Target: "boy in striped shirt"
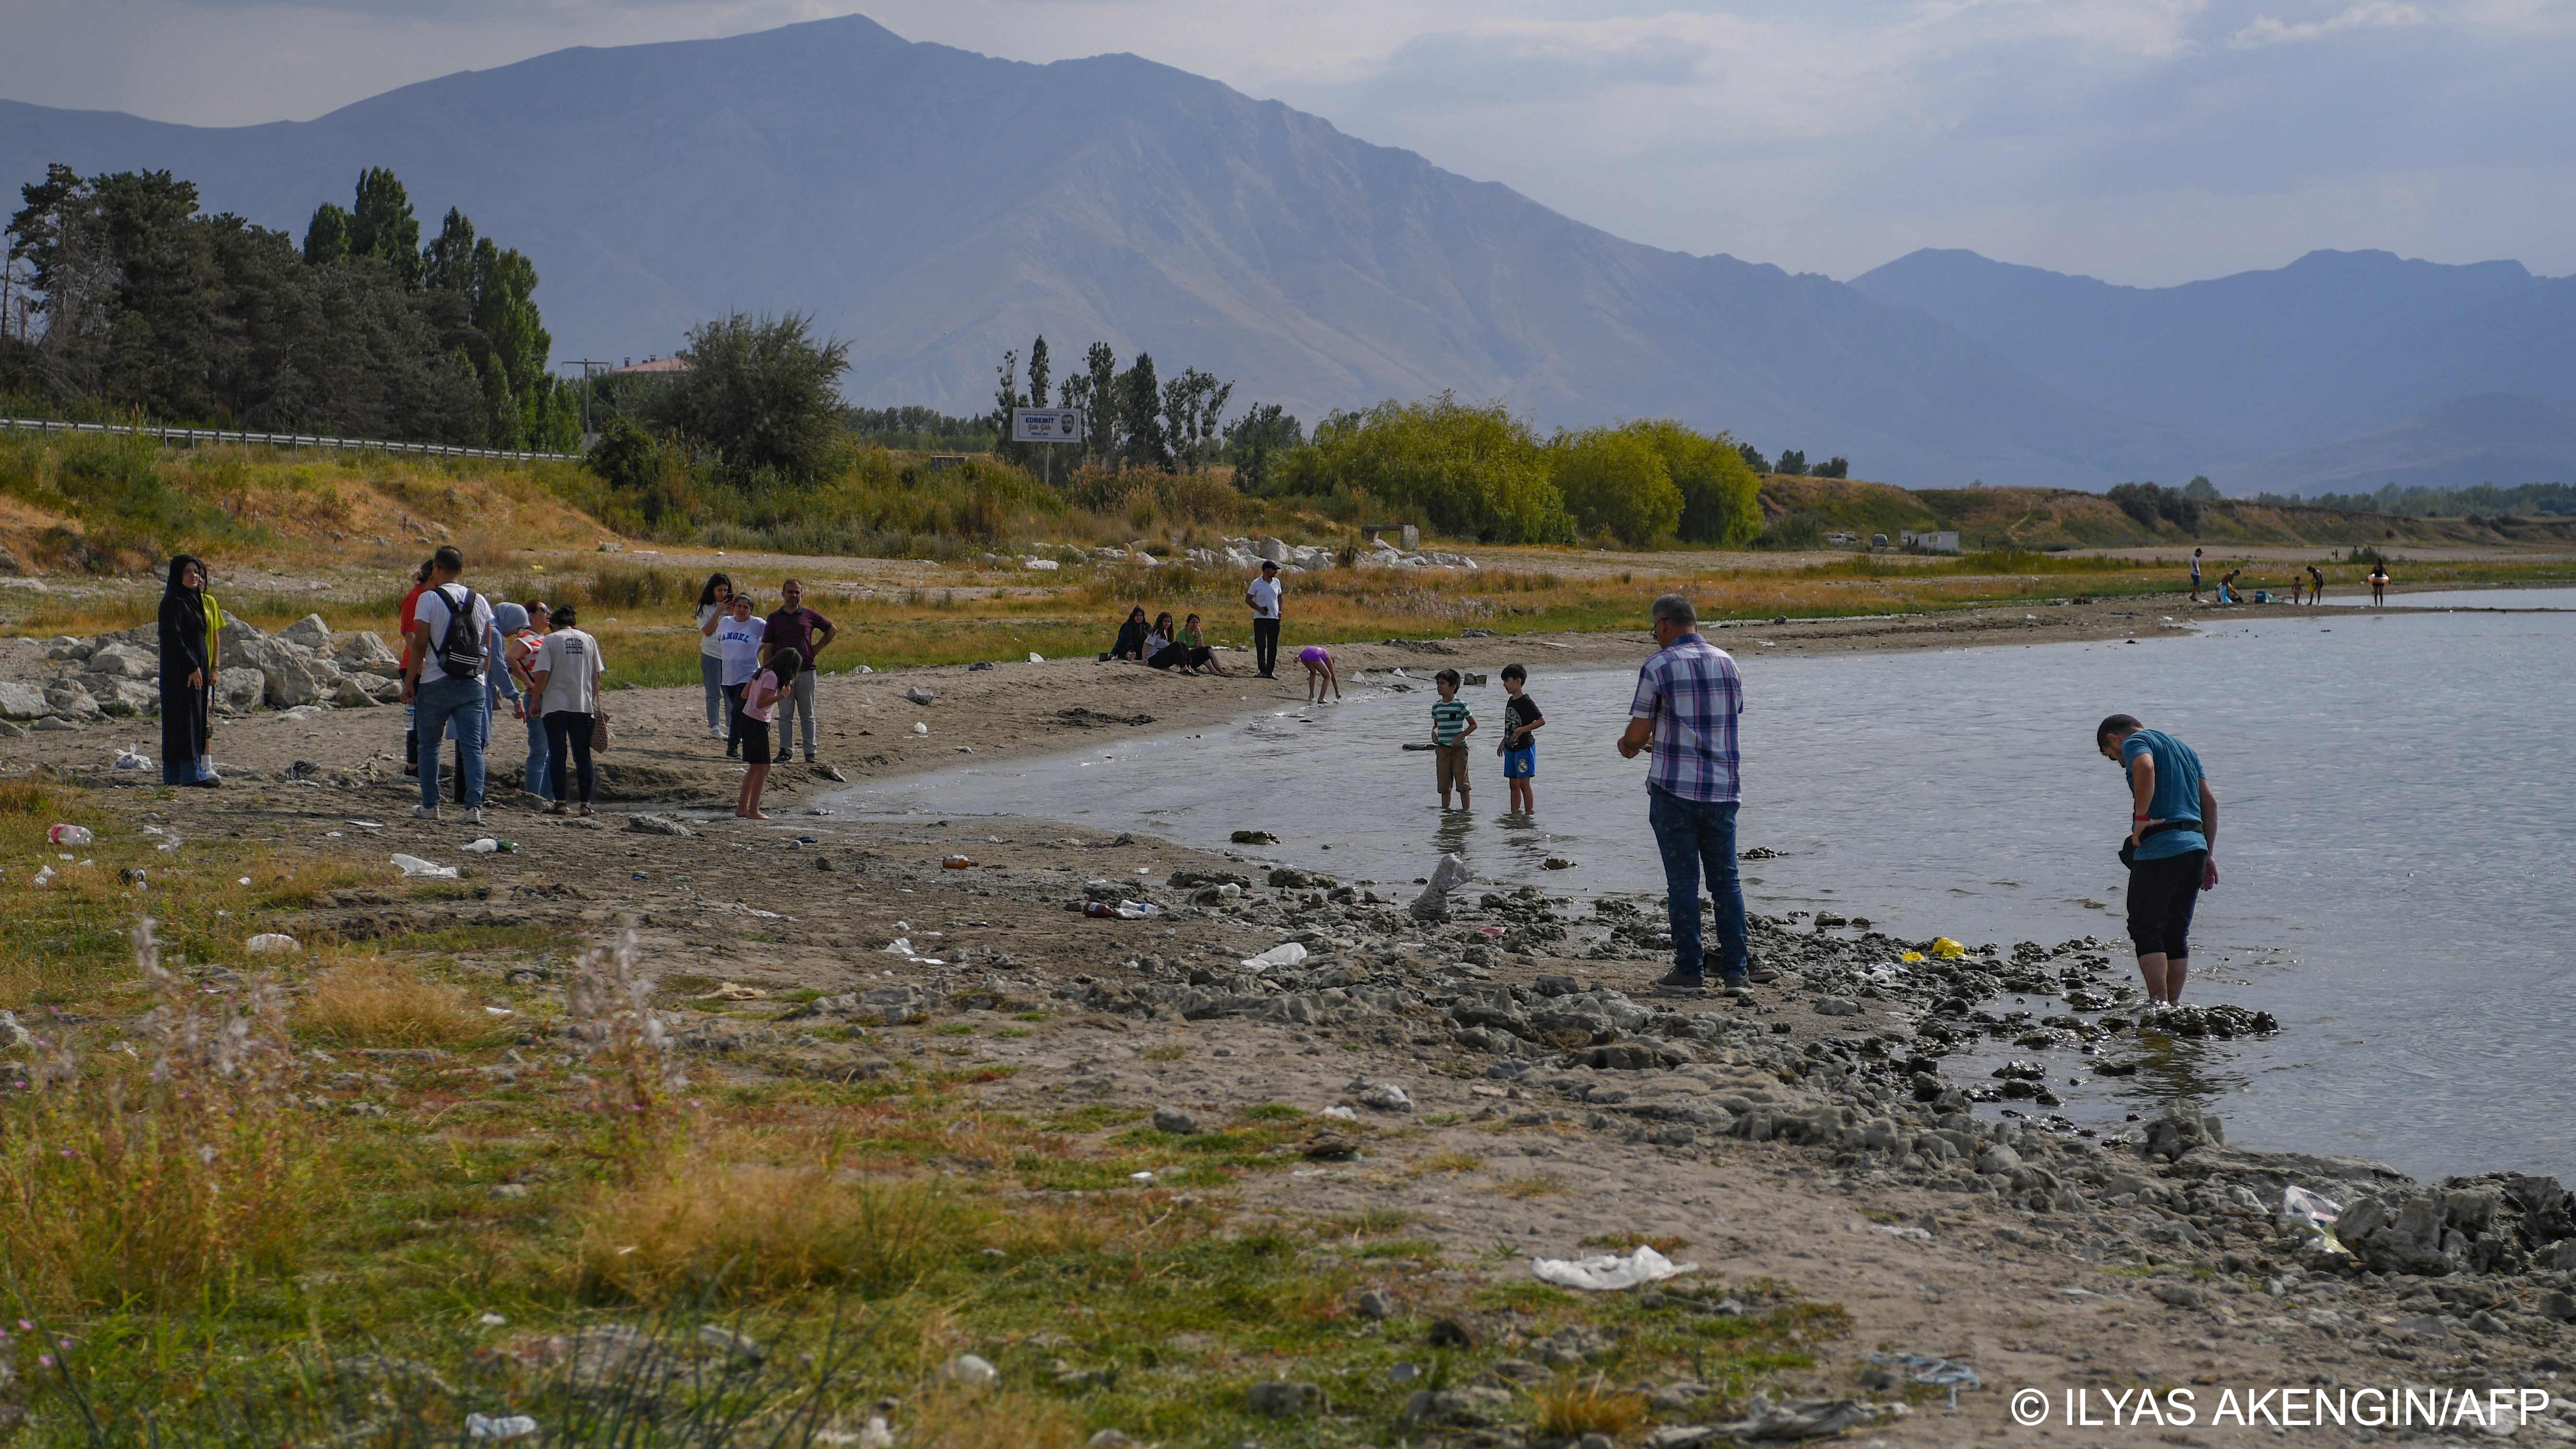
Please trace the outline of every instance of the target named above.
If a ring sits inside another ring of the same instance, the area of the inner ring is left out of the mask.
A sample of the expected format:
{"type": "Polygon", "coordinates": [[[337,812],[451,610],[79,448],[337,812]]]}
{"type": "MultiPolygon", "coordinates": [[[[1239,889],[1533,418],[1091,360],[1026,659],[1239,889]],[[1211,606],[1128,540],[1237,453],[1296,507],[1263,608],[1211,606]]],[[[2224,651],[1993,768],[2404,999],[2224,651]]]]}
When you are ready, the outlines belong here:
{"type": "Polygon", "coordinates": [[[1457,669],[1443,669],[1434,677],[1440,698],[1432,705],[1432,735],[1442,809],[1447,811],[1453,782],[1457,793],[1460,809],[1471,809],[1471,777],[1465,738],[1479,727],[1467,704],[1457,697],[1462,681],[1457,669]]]}

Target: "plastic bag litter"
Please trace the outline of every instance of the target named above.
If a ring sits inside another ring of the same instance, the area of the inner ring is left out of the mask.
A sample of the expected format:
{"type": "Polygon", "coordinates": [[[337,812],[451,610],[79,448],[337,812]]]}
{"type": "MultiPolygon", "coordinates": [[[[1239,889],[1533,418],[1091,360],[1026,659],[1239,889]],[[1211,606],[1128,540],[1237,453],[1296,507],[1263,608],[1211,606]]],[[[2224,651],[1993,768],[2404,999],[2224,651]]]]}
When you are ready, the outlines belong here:
{"type": "Polygon", "coordinates": [[[1298,942],[1285,942],[1243,960],[1239,963],[1247,970],[1258,972],[1275,967],[1290,967],[1302,963],[1308,956],[1307,948],[1298,942]]]}
{"type": "Polygon", "coordinates": [[[466,1427],[469,1437],[476,1440],[508,1440],[536,1434],[540,1426],[534,1418],[526,1415],[488,1416],[478,1413],[469,1413],[466,1417],[466,1427]]]}
{"type": "Polygon", "coordinates": [[[1121,919],[1144,919],[1160,914],[1161,907],[1155,903],[1121,899],[1117,906],[1117,913],[1121,919]]]}
{"type": "Polygon", "coordinates": [[[137,749],[118,747],[111,767],[116,770],[147,770],[153,767],[153,762],[149,756],[143,754],[137,749]]]}
{"type": "Polygon", "coordinates": [[[460,873],[458,867],[440,865],[422,858],[402,853],[396,853],[391,856],[391,862],[401,869],[402,873],[407,877],[457,878],[460,873]]]}
{"type": "Polygon", "coordinates": [[[49,886],[55,875],[55,871],[51,865],[47,864],[32,878],[31,885],[41,888],[49,886]]]}
{"type": "Polygon", "coordinates": [[[94,834],[88,827],[58,823],[49,828],[47,839],[54,844],[75,847],[86,847],[94,842],[94,834]]]}
{"type": "Polygon", "coordinates": [[[1028,653],[1028,662],[1034,664],[1041,664],[1045,662],[1044,656],[1035,652],[1028,653]]]}
{"type": "Polygon", "coordinates": [[[1430,875],[1426,888],[1408,909],[1416,919],[1433,920],[1445,917],[1448,909],[1447,893],[1474,877],[1472,871],[1456,854],[1445,854],[1430,875]]]}
{"type": "Polygon", "coordinates": [[[1966,948],[1956,940],[1943,936],[1935,939],[1930,948],[1931,954],[1945,960],[1959,959],[1967,954],[1966,948]]]}
{"type": "Polygon", "coordinates": [[[881,949],[884,953],[912,957],[915,953],[915,949],[908,937],[898,937],[881,949]]]}
{"type": "Polygon", "coordinates": [[[1596,1291],[1616,1291],[1697,1271],[1697,1263],[1675,1264],[1649,1245],[1642,1245],[1628,1255],[1606,1254],[1579,1259],[1532,1259],[1533,1274],[1541,1281],[1566,1287],[1596,1291]]]}
{"type": "Polygon", "coordinates": [[[2350,1253],[2336,1236],[2335,1227],[2340,1215],[2340,1204],[2306,1189],[2292,1185],[2284,1188],[2278,1214],[2283,1221],[2303,1224],[2315,1230],[2325,1250],[2331,1253],[2350,1253]]]}
{"type": "Polygon", "coordinates": [[[299,941],[290,935],[272,932],[264,932],[251,936],[246,943],[246,950],[252,955],[286,954],[297,954],[303,951],[299,941]]]}
{"type": "Polygon", "coordinates": [[[1971,1365],[1939,1357],[1913,1354],[1896,1355],[1871,1354],[1869,1362],[1899,1369],[1908,1382],[1946,1388],[1948,1392],[1947,1407],[1953,1411],[1958,1407],[1957,1396],[1960,1390],[1982,1388],[1982,1379],[1971,1365]]]}

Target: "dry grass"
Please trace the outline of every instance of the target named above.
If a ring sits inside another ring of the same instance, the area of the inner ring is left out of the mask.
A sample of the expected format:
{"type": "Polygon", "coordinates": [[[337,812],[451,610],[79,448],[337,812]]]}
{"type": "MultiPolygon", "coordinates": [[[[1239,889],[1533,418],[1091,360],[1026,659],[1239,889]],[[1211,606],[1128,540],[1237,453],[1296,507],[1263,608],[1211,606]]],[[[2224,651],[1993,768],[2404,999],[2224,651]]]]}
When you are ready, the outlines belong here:
{"type": "Polygon", "coordinates": [[[817,1288],[845,1288],[873,1298],[901,1292],[939,1263],[971,1248],[977,1216],[927,1178],[855,1178],[820,1164],[723,1161],[739,1143],[682,1152],[648,1175],[602,1189],[580,1212],[575,1274],[585,1294],[659,1305],[702,1295],[740,1302],[817,1288]]]}
{"type": "Polygon", "coordinates": [[[44,1040],[26,1077],[31,1086],[0,1107],[0,1268],[8,1291],[30,1308],[59,1312],[170,1308],[227,1300],[292,1269],[309,1245],[309,1229],[331,1182],[319,1145],[294,1107],[295,1063],[276,998],[265,987],[208,995],[161,969],[151,921],[134,932],[136,965],[158,1000],[138,1025],[151,1050],[139,1059],[105,1051],[85,1059],[72,1043],[44,1040]]]}
{"type": "Polygon", "coordinates": [[[1064,1402],[1006,1388],[983,1393],[944,1388],[905,1405],[906,1426],[901,1441],[912,1449],[1069,1449],[1084,1442],[1080,1418],[1064,1402]]]}
{"type": "Polygon", "coordinates": [[[0,781],[0,816],[34,817],[50,813],[54,808],[53,800],[44,787],[30,780],[0,781]]]}
{"type": "Polygon", "coordinates": [[[1633,1252],[1637,1247],[1650,1246],[1660,1253],[1668,1255],[1691,1246],[1689,1239],[1673,1235],[1651,1236],[1627,1231],[1618,1233],[1592,1235],[1579,1240],[1579,1246],[1594,1247],[1621,1253],[1633,1252]]]}
{"type": "Polygon", "coordinates": [[[1618,1438],[1645,1421],[1648,1407],[1642,1397],[1614,1390],[1597,1376],[1578,1382],[1562,1382],[1535,1390],[1531,1396],[1536,1418],[1536,1429],[1541,1436],[1568,1439],[1595,1432],[1618,1438]]]}
{"type": "Polygon", "coordinates": [[[1418,1176],[1442,1173],[1463,1173],[1476,1171],[1482,1167],[1485,1160],[1481,1155],[1455,1150],[1444,1150],[1425,1158],[1411,1169],[1412,1175],[1418,1176]]]}
{"type": "Polygon", "coordinates": [[[491,1032],[492,1021],[452,986],[425,981],[391,962],[365,962],[338,967],[319,976],[301,998],[294,1013],[297,1029],[308,1037],[341,1046],[398,1047],[451,1046],[491,1032]]]}
{"type": "Polygon", "coordinates": [[[1504,1180],[1491,1186],[1488,1191],[1516,1200],[1528,1200],[1543,1196],[1562,1193],[1567,1189],[1555,1178],[1547,1175],[1535,1175],[1504,1180]]]}

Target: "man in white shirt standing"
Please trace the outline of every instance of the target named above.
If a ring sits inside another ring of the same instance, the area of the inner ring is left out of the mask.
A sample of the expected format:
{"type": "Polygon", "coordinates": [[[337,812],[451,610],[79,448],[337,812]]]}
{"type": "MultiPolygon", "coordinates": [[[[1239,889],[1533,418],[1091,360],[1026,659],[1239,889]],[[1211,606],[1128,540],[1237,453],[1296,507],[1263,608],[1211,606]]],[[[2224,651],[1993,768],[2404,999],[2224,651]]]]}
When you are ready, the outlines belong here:
{"type": "Polygon", "coordinates": [[[434,553],[430,579],[415,608],[402,697],[413,706],[417,738],[430,743],[419,776],[421,802],[413,812],[415,819],[439,819],[436,743],[453,727],[464,794],[464,824],[480,825],[485,793],[485,749],[489,720],[486,674],[492,664],[493,615],[489,602],[459,582],[463,566],[461,550],[445,545],[434,553]]]}
{"type": "Polygon", "coordinates": [[[529,671],[542,711],[549,744],[549,780],[553,797],[548,814],[566,814],[567,785],[577,782],[579,815],[591,817],[594,793],[593,730],[600,713],[599,690],[605,660],[595,638],[578,627],[578,616],[572,605],[559,605],[552,613],[553,629],[547,634],[529,671]]]}
{"type": "Polygon", "coordinates": [[[1280,640],[1283,587],[1277,561],[1264,559],[1259,576],[1248,585],[1244,599],[1252,611],[1252,626],[1258,678],[1274,679],[1280,640]]]}

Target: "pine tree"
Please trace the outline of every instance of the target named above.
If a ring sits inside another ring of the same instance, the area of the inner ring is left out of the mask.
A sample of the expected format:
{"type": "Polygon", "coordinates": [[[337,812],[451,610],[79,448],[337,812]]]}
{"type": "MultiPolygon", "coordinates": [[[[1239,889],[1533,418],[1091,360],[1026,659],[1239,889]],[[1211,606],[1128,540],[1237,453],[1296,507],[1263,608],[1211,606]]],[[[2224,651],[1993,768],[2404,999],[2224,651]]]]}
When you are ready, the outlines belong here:
{"type": "Polygon", "coordinates": [[[1041,333],[1033,342],[1028,363],[1028,376],[1027,405],[1036,408],[1046,407],[1050,374],[1049,355],[1045,339],[1041,333]]]}
{"type": "Polygon", "coordinates": [[[1114,459],[1123,449],[1118,427],[1120,412],[1117,365],[1114,352],[1106,343],[1094,342],[1088,349],[1085,360],[1084,395],[1086,410],[1086,457],[1104,462],[1114,459]]]}
{"type": "Polygon", "coordinates": [[[303,245],[303,258],[310,265],[325,265],[347,259],[349,252],[350,213],[335,204],[326,202],[317,208],[308,226],[303,245]]]}
{"type": "Polygon", "coordinates": [[[351,256],[372,256],[383,261],[408,288],[418,286],[421,272],[420,227],[402,183],[389,168],[370,168],[363,173],[357,185],[349,239],[351,256]]]}

